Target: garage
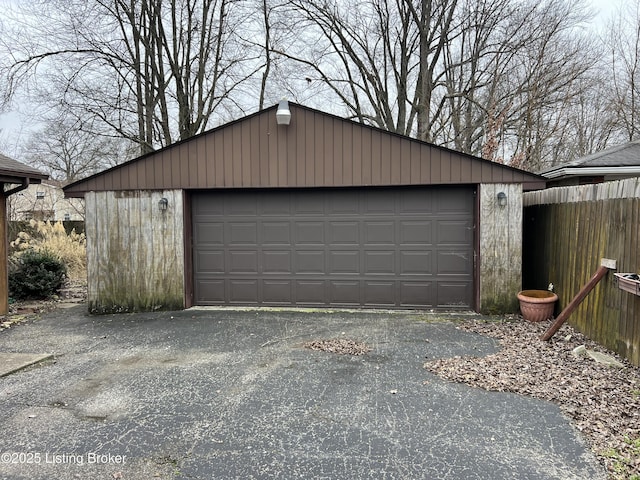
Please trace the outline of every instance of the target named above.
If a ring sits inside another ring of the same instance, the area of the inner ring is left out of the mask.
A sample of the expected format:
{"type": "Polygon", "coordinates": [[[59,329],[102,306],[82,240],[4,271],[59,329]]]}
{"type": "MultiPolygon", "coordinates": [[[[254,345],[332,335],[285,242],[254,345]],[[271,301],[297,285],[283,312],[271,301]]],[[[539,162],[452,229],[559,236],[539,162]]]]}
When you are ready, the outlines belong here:
{"type": "Polygon", "coordinates": [[[434,310],[474,310],[490,314],[517,311],[516,293],[521,289],[523,191],[544,188],[546,179],[524,171],[366,125],[297,104],[284,102],[287,120],[283,123],[278,104],[131,160],[66,186],[65,196],[85,198],[89,311],[96,313],[230,306],[331,307],[434,310]]]}
{"type": "Polygon", "coordinates": [[[194,248],[193,252],[195,303],[199,305],[244,305],[470,309],[473,302],[474,189],[469,187],[409,188],[219,191],[194,194],[192,203],[194,248]]]}

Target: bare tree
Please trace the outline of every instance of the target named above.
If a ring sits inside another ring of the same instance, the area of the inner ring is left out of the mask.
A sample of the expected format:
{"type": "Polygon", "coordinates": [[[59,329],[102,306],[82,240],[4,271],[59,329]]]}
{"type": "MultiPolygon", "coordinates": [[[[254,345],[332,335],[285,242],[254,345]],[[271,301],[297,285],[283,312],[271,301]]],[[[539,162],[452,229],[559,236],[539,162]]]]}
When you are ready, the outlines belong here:
{"type": "Polygon", "coordinates": [[[604,40],[608,54],[606,64],[608,68],[611,83],[610,104],[617,117],[619,131],[626,141],[638,140],[640,132],[640,2],[636,0],[622,5],[610,20],[604,40]]]}
{"type": "Polygon", "coordinates": [[[292,35],[289,19],[285,7],[287,0],[251,0],[242,2],[242,8],[238,7],[239,15],[245,19],[236,31],[245,52],[250,52],[256,74],[241,85],[239,90],[240,96],[251,101],[257,98],[257,108],[262,109],[275,103],[284,97],[295,97],[294,85],[289,81],[289,72],[283,71],[283,58],[275,52],[280,51],[283,38],[292,35]]]}
{"type": "Polygon", "coordinates": [[[553,157],[554,146],[563,141],[561,136],[568,133],[566,128],[570,112],[587,83],[581,79],[586,76],[595,63],[597,56],[592,45],[578,28],[590,15],[581,1],[553,2],[512,2],[505,0],[467,0],[461,5],[459,34],[451,36],[444,55],[443,80],[447,87],[441,111],[440,129],[442,141],[458,150],[526,168],[536,170],[553,157]]]}
{"type": "Polygon", "coordinates": [[[520,167],[537,168],[551,156],[549,142],[556,141],[566,122],[564,116],[580,93],[581,79],[595,63],[595,55],[589,54],[591,47],[578,28],[588,16],[583,0],[567,0],[551,2],[496,0],[346,0],[342,2],[290,0],[287,6],[306,37],[302,44],[299,38],[277,53],[297,63],[311,82],[322,82],[346,108],[351,118],[399,133],[442,144],[464,152],[480,155],[492,129],[492,158],[498,158],[498,145],[507,158],[521,158],[520,167]]]}
{"type": "Polygon", "coordinates": [[[585,18],[578,4],[571,2],[564,4],[550,2],[538,11],[541,24],[539,34],[533,36],[523,53],[520,74],[520,84],[517,97],[519,102],[512,118],[515,144],[514,150],[525,155],[527,162],[525,166],[532,170],[537,170],[552,162],[550,146],[561,140],[557,136],[570,115],[570,111],[581,92],[580,88],[588,84],[579,80],[588,75],[596,60],[592,44],[575,29],[585,18]]]}
{"type": "Polygon", "coordinates": [[[108,167],[113,166],[131,158],[135,155],[136,151],[133,144],[126,139],[97,136],[93,133],[90,125],[85,126],[79,120],[66,116],[60,115],[48,119],[43,123],[42,128],[33,132],[22,150],[20,158],[36,168],[49,174],[53,179],[66,183],[71,182],[90,175],[108,167]]]}
{"type": "MultiPolygon", "coordinates": [[[[439,116],[439,107],[432,113],[435,91],[439,83],[440,74],[438,70],[441,66],[444,49],[451,37],[456,35],[459,31],[457,22],[455,22],[458,0],[441,1],[421,0],[418,11],[415,7],[411,9],[413,20],[416,24],[419,32],[419,57],[418,80],[414,105],[417,111],[417,137],[422,140],[432,141],[436,138],[433,131],[434,119],[439,116]]],[[[413,6],[412,0],[405,0],[406,5],[413,6]]]]}
{"type": "Polygon", "coordinates": [[[437,100],[437,128],[434,135],[442,142],[460,151],[477,154],[482,150],[487,158],[495,159],[495,153],[506,115],[512,106],[511,93],[508,89],[504,98],[499,91],[510,74],[512,62],[523,44],[523,35],[519,33],[520,22],[514,21],[518,9],[508,0],[465,0],[460,2],[457,14],[458,31],[446,38],[442,63],[441,83],[446,87],[437,100]],[[496,142],[495,147],[486,147],[485,142],[496,142]],[[485,139],[487,131],[491,131],[491,141],[485,139]]]}
{"type": "Polygon", "coordinates": [[[4,85],[9,94],[25,86],[40,94],[41,104],[51,111],[67,111],[84,133],[125,138],[137,143],[141,153],[196,134],[251,107],[261,108],[283,96],[371,125],[473,154],[534,170],[607,143],[622,129],[628,139],[636,136],[638,111],[637,68],[640,64],[637,8],[634,24],[618,19],[618,28],[635,28],[633,35],[620,35],[608,43],[615,79],[615,101],[602,105],[595,64],[599,54],[583,28],[589,15],[585,0],[224,0],[32,0],[32,15],[14,15],[11,32],[5,23],[0,43],[19,38],[20,43],[5,46],[9,53],[4,85]],[[614,112],[623,121],[617,131],[611,124],[614,112]]]}
{"type": "Polygon", "coordinates": [[[261,77],[259,103],[259,108],[263,109],[265,105],[265,98],[267,90],[267,85],[273,61],[272,54],[272,32],[270,15],[271,11],[267,0],[261,0],[259,5],[264,29],[264,43],[262,43],[264,55],[264,68],[261,77]]]}
{"type": "Polygon", "coordinates": [[[410,134],[414,126],[411,120],[415,98],[414,92],[418,74],[415,64],[418,56],[418,30],[411,15],[409,3],[403,0],[346,0],[342,2],[303,0],[291,0],[287,6],[291,15],[291,20],[305,36],[293,36],[289,45],[283,45],[277,54],[297,62],[300,75],[309,85],[321,83],[346,107],[350,118],[403,134],[410,134]]]}
{"type": "Polygon", "coordinates": [[[93,125],[139,143],[141,153],[202,132],[215,121],[214,114],[219,109],[236,110],[240,104],[233,96],[234,91],[254,73],[255,61],[236,39],[242,17],[235,11],[241,0],[171,0],[167,2],[148,0],[41,0],[31,3],[34,14],[29,20],[30,37],[18,45],[12,45],[13,59],[7,70],[9,94],[38,72],[41,87],[49,89],[48,96],[64,106],[94,120],[93,125]]]}

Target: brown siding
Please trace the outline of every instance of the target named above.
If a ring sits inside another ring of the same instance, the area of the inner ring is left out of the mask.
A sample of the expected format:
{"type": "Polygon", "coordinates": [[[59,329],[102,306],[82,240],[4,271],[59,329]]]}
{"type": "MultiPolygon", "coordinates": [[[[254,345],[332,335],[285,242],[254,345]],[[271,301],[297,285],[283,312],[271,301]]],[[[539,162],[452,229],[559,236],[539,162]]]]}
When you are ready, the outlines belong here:
{"type": "Polygon", "coordinates": [[[215,184],[216,179],[224,177],[224,157],[220,152],[216,153],[212,142],[207,143],[203,141],[203,148],[199,149],[199,155],[206,160],[208,154],[209,156],[209,163],[210,167],[207,182],[211,184],[215,184]]]}
{"type": "Polygon", "coordinates": [[[545,183],[540,177],[515,169],[359,124],[297,105],[290,105],[292,117],[290,126],[280,126],[276,124],[274,107],[132,161],[69,186],[65,191],[71,196],[94,190],[157,189],[196,189],[236,187],[309,187],[389,185],[511,183],[545,183]]]}
{"type": "MultiPolygon", "coordinates": [[[[379,132],[374,130],[364,129],[359,137],[360,143],[360,148],[359,150],[360,156],[359,160],[354,158],[354,162],[358,167],[358,175],[355,180],[360,179],[363,184],[380,184],[382,176],[381,170],[382,158],[384,154],[380,142],[380,137],[379,132]],[[365,175],[366,171],[370,175],[365,175]]],[[[354,151],[355,155],[359,151],[354,151]]]]}

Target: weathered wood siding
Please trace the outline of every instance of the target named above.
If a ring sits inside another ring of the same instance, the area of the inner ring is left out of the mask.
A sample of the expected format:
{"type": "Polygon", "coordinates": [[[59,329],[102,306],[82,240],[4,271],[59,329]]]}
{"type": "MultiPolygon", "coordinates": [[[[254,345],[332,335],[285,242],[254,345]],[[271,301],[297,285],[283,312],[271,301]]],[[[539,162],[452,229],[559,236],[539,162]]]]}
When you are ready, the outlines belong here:
{"type": "Polygon", "coordinates": [[[86,196],[86,223],[88,278],[88,295],[89,311],[96,313],[155,310],[160,309],[180,309],[184,307],[184,259],[183,194],[180,190],[162,191],[138,191],[124,192],[89,192],[86,196]],[[163,197],[168,199],[168,208],[165,212],[159,209],[158,202],[163,197]]]}
{"type": "MultiPolygon", "coordinates": [[[[638,243],[640,236],[640,177],[614,182],[577,187],[562,187],[525,194],[524,288],[546,288],[549,282],[554,283],[559,302],[557,313],[566,306],[596,271],[602,257],[617,260],[617,272],[640,272],[640,259],[638,243]]],[[[640,365],[640,297],[620,290],[617,286],[614,275],[610,272],[595,288],[569,319],[570,323],[591,338],[627,358],[635,365],[640,365]]]]}
{"type": "Polygon", "coordinates": [[[516,312],[518,307],[516,295],[521,288],[522,278],[521,262],[522,256],[522,186],[518,184],[482,184],[480,188],[480,263],[479,267],[480,287],[480,312],[495,314],[499,313],[516,312]],[[504,192],[507,197],[507,205],[499,207],[497,197],[499,192],[504,192]]]}

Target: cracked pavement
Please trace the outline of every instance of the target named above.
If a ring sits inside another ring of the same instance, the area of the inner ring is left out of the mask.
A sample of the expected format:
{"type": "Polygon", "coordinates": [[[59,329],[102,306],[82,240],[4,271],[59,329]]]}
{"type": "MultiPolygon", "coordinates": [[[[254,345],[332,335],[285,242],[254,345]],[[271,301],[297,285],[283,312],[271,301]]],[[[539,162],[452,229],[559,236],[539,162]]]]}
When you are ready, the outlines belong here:
{"type": "Polygon", "coordinates": [[[0,378],[0,429],[0,479],[154,479],[338,479],[606,479],[604,470],[555,404],[513,394],[489,392],[443,381],[422,368],[426,358],[489,354],[499,348],[493,339],[456,329],[455,316],[380,312],[341,312],[204,309],[169,312],[96,316],[87,315],[85,305],[49,313],[37,320],[0,333],[0,352],[52,352],[53,359],[0,378]],[[303,349],[305,341],[344,338],[366,343],[373,351],[359,357],[303,349]]]}

